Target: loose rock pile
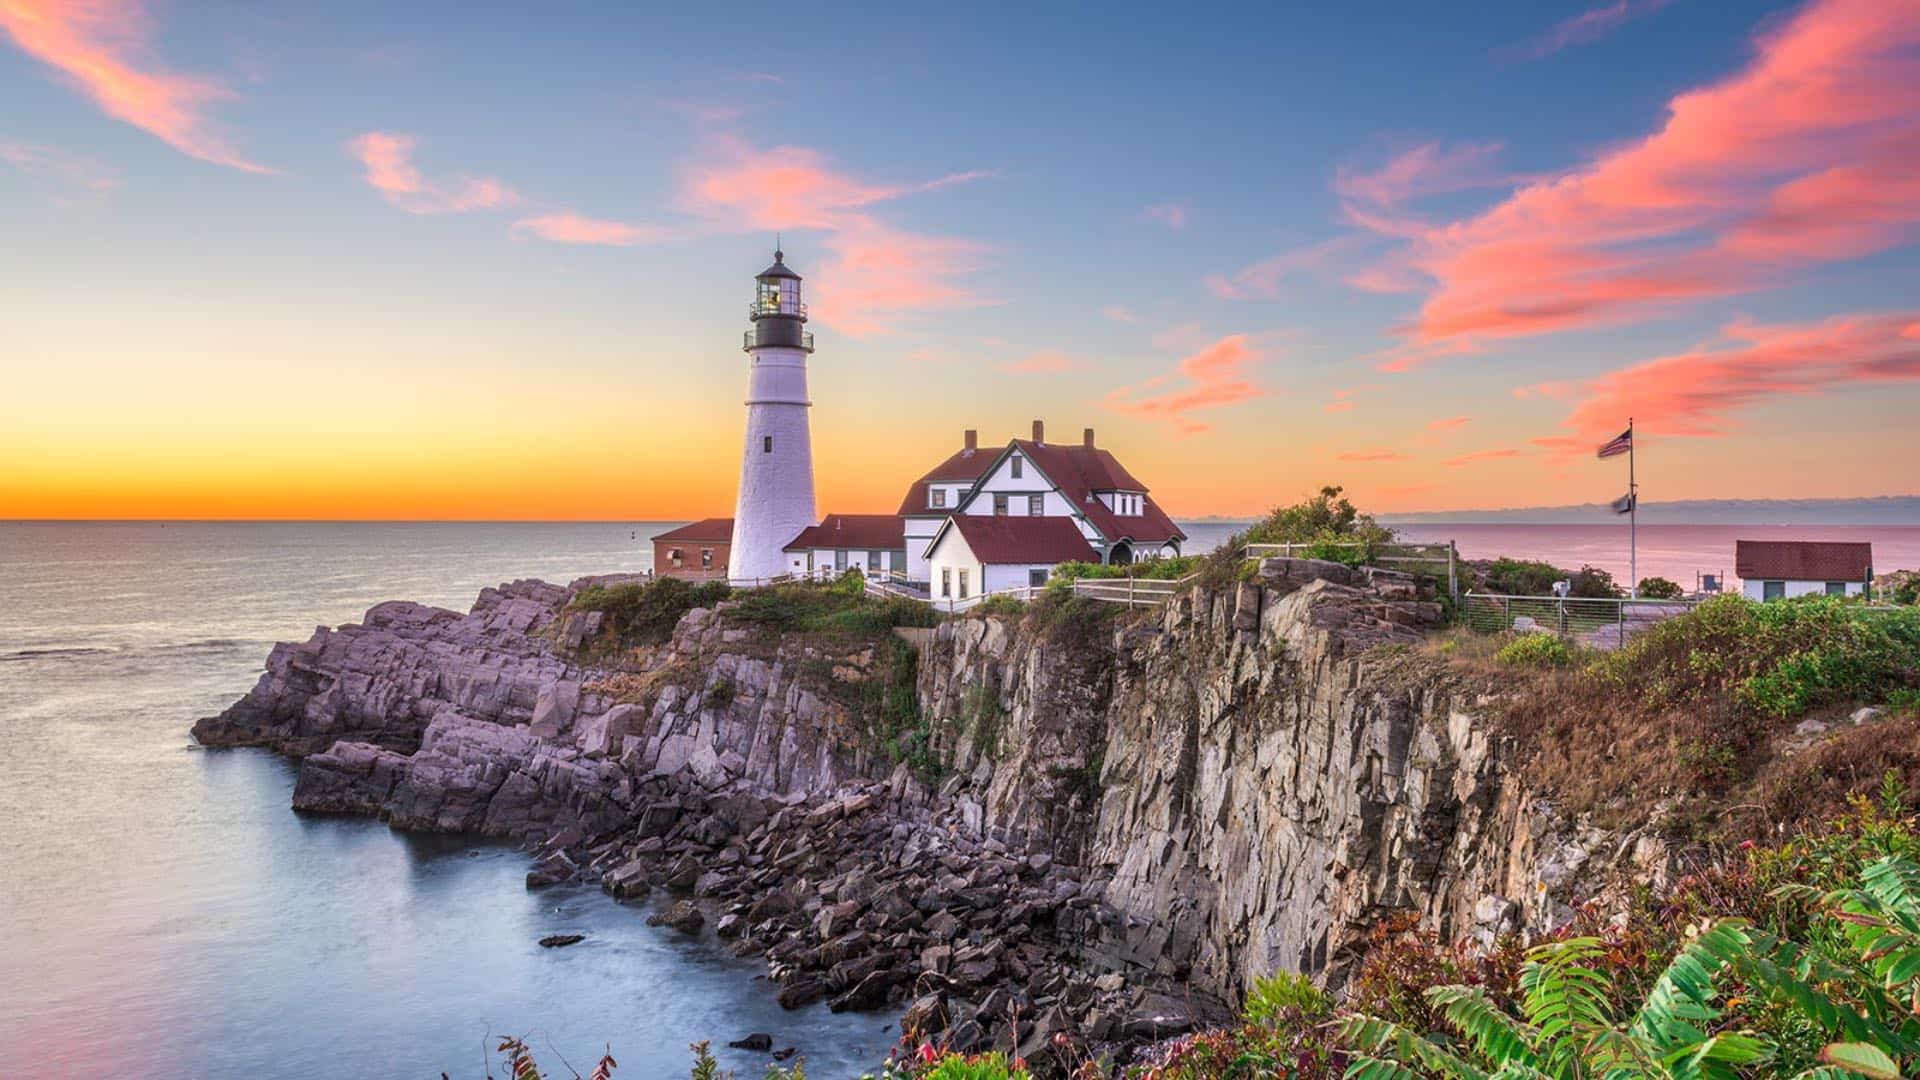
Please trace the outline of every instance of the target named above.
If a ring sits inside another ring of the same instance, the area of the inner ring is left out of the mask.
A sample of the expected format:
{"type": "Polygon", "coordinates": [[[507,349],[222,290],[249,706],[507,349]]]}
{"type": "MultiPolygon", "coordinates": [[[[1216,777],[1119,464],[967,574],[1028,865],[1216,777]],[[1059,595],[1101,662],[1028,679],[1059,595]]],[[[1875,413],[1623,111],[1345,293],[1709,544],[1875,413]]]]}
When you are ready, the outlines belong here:
{"type": "Polygon", "coordinates": [[[1187,1030],[1200,1018],[1172,994],[1144,991],[1135,979],[1087,973],[1088,945],[1103,934],[1114,915],[1098,902],[1099,887],[1078,868],[1063,866],[1044,853],[1017,853],[995,839],[974,839],[953,811],[939,812],[903,771],[888,784],[854,783],[825,800],[712,792],[682,777],[650,777],[642,784],[643,805],[633,830],[592,844],[565,834],[543,846],[528,884],[594,877],[614,896],[634,901],[664,889],[676,898],[648,920],[692,933],[708,921],[736,955],[764,957],[783,1006],[796,1009],[824,999],[834,1011],[904,1008],[902,1031],[969,1051],[998,1047],[1040,1061],[1052,1055],[1142,1042],[1187,1030]]]}

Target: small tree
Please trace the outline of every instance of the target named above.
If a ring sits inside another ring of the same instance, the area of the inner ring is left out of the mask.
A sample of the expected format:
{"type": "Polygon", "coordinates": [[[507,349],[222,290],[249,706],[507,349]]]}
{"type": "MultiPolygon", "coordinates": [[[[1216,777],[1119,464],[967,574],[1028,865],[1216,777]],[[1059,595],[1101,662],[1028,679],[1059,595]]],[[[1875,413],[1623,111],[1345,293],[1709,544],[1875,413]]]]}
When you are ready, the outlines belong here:
{"type": "Polygon", "coordinates": [[[1677,599],[1683,595],[1683,589],[1679,584],[1663,577],[1655,576],[1640,580],[1637,592],[1640,597],[1652,599],[1677,599]]]}
{"type": "Polygon", "coordinates": [[[1378,524],[1371,515],[1361,512],[1345,497],[1341,486],[1323,486],[1317,494],[1294,504],[1276,508],[1264,519],[1250,527],[1239,543],[1290,543],[1309,544],[1333,541],[1356,541],[1366,551],[1393,540],[1393,531],[1378,524]]]}

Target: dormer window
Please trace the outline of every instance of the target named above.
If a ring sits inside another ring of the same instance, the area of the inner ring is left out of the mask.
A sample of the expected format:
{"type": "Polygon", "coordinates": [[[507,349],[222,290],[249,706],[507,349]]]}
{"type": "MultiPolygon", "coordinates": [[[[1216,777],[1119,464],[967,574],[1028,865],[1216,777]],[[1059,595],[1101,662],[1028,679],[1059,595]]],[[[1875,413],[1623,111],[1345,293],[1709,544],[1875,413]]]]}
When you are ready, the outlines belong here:
{"type": "Polygon", "coordinates": [[[946,493],[945,489],[937,487],[932,487],[929,494],[930,500],[929,504],[931,508],[944,508],[946,504],[946,493]]]}
{"type": "Polygon", "coordinates": [[[1010,458],[1010,474],[1012,479],[1021,479],[1023,476],[1023,459],[1017,455],[1010,458]]]}

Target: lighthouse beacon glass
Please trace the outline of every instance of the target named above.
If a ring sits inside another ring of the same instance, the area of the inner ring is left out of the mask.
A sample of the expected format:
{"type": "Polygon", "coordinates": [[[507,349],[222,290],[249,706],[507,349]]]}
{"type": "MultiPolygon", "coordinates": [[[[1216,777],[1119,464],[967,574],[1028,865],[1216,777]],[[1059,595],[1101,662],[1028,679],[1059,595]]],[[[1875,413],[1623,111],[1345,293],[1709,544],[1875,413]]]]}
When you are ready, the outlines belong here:
{"type": "Polygon", "coordinates": [[[746,425],[727,574],[734,583],[749,585],[788,574],[784,546],[817,521],[811,452],[807,366],[814,338],[805,328],[807,317],[801,276],[785,265],[783,252],[775,251],[773,264],[757,276],[743,347],[749,356],[746,425]]]}

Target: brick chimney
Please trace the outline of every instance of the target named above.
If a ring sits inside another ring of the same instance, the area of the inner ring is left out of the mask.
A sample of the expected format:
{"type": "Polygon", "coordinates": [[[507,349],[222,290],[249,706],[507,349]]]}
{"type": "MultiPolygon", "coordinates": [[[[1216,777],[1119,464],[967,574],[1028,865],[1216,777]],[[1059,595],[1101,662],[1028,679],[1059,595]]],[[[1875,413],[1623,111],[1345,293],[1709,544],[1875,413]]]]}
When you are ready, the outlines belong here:
{"type": "Polygon", "coordinates": [[[966,429],[963,434],[964,438],[964,449],[969,452],[976,450],[978,443],[977,429],[966,429]]]}
{"type": "Polygon", "coordinates": [[[1089,427],[1084,429],[1083,436],[1083,440],[1084,446],[1088,449],[1093,449],[1095,446],[1095,432],[1093,428],[1089,427]]]}
{"type": "Polygon", "coordinates": [[[1037,419],[1032,422],[1032,436],[1031,441],[1037,444],[1044,444],[1044,425],[1042,420],[1037,419]]]}

